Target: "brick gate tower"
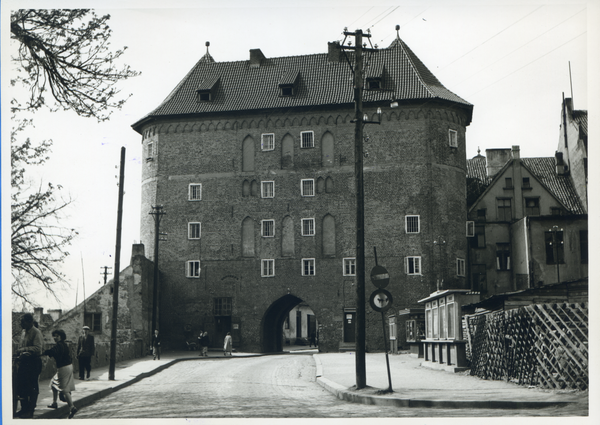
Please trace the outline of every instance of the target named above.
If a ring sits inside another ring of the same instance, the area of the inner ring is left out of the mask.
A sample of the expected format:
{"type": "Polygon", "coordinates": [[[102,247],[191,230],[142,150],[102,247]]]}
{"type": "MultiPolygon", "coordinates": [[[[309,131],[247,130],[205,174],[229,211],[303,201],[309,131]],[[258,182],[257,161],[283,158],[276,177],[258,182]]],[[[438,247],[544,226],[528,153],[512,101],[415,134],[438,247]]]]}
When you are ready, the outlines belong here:
{"type": "MultiPolygon", "coordinates": [[[[159,245],[159,327],[171,348],[183,348],[186,339],[195,339],[200,330],[208,331],[215,347],[220,345],[225,332],[232,332],[235,347],[245,351],[280,352],[290,311],[301,303],[309,305],[318,324],[319,346],[322,351],[337,351],[343,343],[352,345],[356,305],[354,144],[352,62],[335,42],[328,45],[328,53],[270,58],[257,49],[250,50],[248,61],[216,62],[208,51],[162,103],[132,126],[142,137],[144,165],[142,178],[141,237],[151,254],[155,237],[151,206],[162,205],[164,213],[160,231],[169,234],[159,245]]],[[[365,59],[363,108],[371,120],[377,120],[376,108],[382,108],[381,124],[366,127],[364,145],[365,240],[367,274],[375,264],[372,246],[377,248],[378,264],[385,266],[392,278],[388,288],[394,298],[394,309],[418,307],[417,301],[439,288],[466,288],[466,168],[465,133],[472,116],[472,105],[445,88],[399,37],[389,47],[373,52],[365,59]]],[[[382,349],[380,316],[367,309],[366,320],[367,347],[371,350],[382,349]]],[[[366,300],[373,288],[368,282],[366,300]]]]}

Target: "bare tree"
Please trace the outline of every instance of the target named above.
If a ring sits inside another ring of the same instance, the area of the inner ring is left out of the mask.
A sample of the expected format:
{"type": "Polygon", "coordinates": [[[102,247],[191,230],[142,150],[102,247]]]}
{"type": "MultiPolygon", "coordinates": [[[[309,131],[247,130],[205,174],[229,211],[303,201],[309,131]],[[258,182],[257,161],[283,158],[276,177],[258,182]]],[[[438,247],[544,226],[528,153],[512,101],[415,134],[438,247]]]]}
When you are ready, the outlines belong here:
{"type": "Polygon", "coordinates": [[[98,17],[90,9],[60,10],[45,10],[23,9],[11,12],[11,37],[18,42],[17,54],[13,59],[19,65],[19,71],[11,83],[23,85],[30,91],[26,102],[22,103],[14,99],[12,104],[13,112],[20,110],[36,110],[47,104],[46,94],[49,92],[54,100],[53,105],[46,105],[53,109],[69,109],[84,117],[93,117],[101,121],[108,119],[112,110],[121,108],[129,96],[123,99],[115,99],[119,92],[115,83],[140,74],[126,65],[119,69],[115,63],[123,54],[127,47],[114,51],[109,50],[111,30],[107,23],[111,15],[98,17]]]}
{"type": "Polygon", "coordinates": [[[35,282],[40,282],[49,293],[54,294],[54,284],[64,278],[58,268],[68,254],[67,247],[78,232],[61,224],[66,209],[71,201],[58,195],[63,187],[51,183],[34,185],[26,176],[31,167],[42,165],[47,159],[53,141],[44,141],[36,145],[27,138],[24,142],[17,139],[32,120],[17,119],[18,112],[34,112],[45,106],[51,110],[72,110],[79,116],[96,118],[99,122],[108,120],[112,111],[121,108],[129,96],[120,97],[116,84],[121,81],[140,74],[126,65],[119,68],[116,63],[127,48],[111,51],[110,44],[111,30],[107,23],[111,15],[99,17],[90,9],[66,10],[45,10],[24,9],[11,11],[11,37],[15,47],[12,59],[15,70],[10,84],[23,86],[28,92],[25,99],[12,98],[11,110],[15,114],[11,131],[12,188],[11,235],[12,294],[25,303],[31,303],[31,293],[36,289],[35,282]]]}

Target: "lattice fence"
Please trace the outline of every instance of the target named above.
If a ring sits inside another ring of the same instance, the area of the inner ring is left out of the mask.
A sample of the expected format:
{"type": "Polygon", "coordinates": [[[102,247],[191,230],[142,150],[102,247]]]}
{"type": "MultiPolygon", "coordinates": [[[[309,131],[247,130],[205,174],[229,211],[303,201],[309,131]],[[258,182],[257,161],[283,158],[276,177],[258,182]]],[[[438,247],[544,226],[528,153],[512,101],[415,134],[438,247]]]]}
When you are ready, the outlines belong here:
{"type": "Polygon", "coordinates": [[[471,364],[471,374],[486,379],[514,381],[521,385],[530,385],[553,389],[570,389],[587,390],[589,381],[588,358],[588,311],[586,303],[576,304],[563,303],[532,305],[512,310],[476,315],[463,316],[463,327],[467,336],[467,356],[471,364]]]}

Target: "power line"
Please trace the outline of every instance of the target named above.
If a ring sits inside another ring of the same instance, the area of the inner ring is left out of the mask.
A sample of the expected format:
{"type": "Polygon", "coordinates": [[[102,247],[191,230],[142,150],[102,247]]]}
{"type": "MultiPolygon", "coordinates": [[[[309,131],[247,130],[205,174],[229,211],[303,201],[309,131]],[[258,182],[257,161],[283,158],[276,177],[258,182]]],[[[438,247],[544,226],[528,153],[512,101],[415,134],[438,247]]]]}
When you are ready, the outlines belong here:
{"type": "Polygon", "coordinates": [[[391,14],[397,10],[400,6],[398,6],[395,8],[380,19],[368,28],[373,28],[373,27],[384,19],[391,14]]]}
{"type": "Polygon", "coordinates": [[[477,91],[471,94],[467,97],[473,96],[478,93],[492,86],[526,67],[539,60],[558,49],[587,33],[585,30],[584,32],[576,36],[564,43],[560,45],[541,56],[526,64],[512,72],[499,79],[477,91]]]}
{"type": "Polygon", "coordinates": [[[374,7],[371,7],[363,14],[358,18],[351,23],[348,27],[348,28],[352,28],[352,25],[361,19],[371,11],[374,7]]]}
{"type": "Polygon", "coordinates": [[[484,70],[501,61],[507,57],[511,55],[522,48],[528,45],[542,36],[571,19],[582,12],[587,9],[582,9],[573,15],[557,24],[551,28],[532,39],[528,42],[513,50],[504,56],[492,63],[483,68],[456,84],[456,86],[459,86],[465,82],[471,80],[473,76],[477,75],[484,70]]]}
{"type": "Polygon", "coordinates": [[[480,47],[484,44],[491,40],[508,29],[524,19],[532,14],[541,8],[545,6],[543,5],[542,5],[513,23],[509,25],[491,37],[482,42],[469,51],[464,54],[448,64],[442,67],[441,69],[443,69],[451,65],[472,52],[480,47]]]}

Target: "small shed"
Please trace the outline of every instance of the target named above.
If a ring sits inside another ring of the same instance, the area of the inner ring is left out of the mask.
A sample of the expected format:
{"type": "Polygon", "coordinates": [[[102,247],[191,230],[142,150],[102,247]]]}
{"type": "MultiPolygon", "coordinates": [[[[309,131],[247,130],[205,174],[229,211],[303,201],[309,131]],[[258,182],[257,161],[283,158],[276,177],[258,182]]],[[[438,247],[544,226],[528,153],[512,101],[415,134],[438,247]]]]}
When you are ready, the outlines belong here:
{"type": "Polygon", "coordinates": [[[434,292],[428,297],[418,301],[425,305],[425,337],[421,342],[425,361],[421,364],[424,366],[458,372],[468,369],[466,358],[466,342],[463,338],[461,319],[461,309],[463,305],[471,304],[479,300],[479,293],[463,289],[450,289],[434,292]]]}

